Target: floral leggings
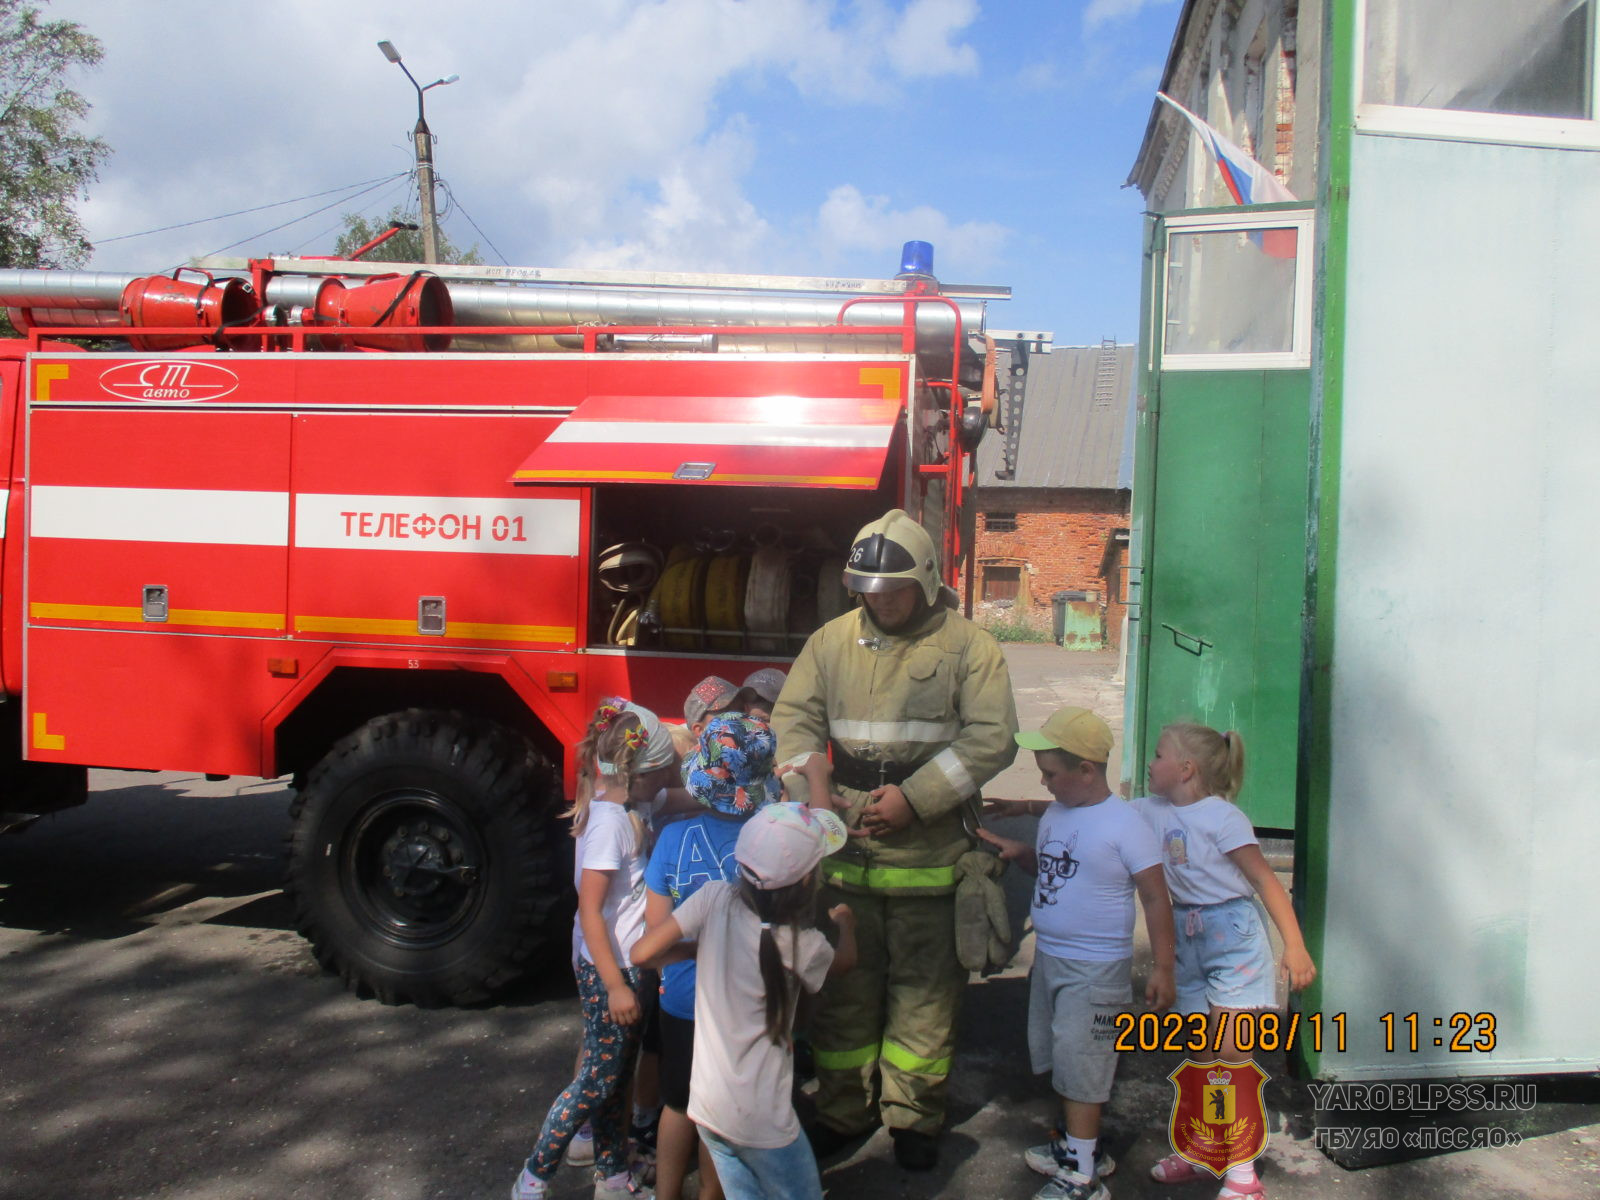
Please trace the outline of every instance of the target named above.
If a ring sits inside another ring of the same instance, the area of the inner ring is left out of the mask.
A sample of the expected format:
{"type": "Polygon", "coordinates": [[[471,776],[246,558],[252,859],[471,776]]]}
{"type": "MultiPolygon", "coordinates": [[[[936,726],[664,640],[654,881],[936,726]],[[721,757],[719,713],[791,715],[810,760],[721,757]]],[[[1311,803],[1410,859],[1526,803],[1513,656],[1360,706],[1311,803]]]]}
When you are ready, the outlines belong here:
{"type": "Polygon", "coordinates": [[[626,1103],[642,1032],[656,995],[655,972],[631,967],[623,970],[623,977],[640,999],[642,1017],[634,1026],[623,1027],[610,1020],[608,992],[593,964],[580,958],[575,970],[584,1023],[583,1042],[577,1076],[551,1105],[526,1164],[528,1171],[544,1181],[555,1176],[567,1145],[579,1127],[588,1120],[594,1133],[596,1170],[607,1178],[628,1169],[628,1132],[626,1103]]]}

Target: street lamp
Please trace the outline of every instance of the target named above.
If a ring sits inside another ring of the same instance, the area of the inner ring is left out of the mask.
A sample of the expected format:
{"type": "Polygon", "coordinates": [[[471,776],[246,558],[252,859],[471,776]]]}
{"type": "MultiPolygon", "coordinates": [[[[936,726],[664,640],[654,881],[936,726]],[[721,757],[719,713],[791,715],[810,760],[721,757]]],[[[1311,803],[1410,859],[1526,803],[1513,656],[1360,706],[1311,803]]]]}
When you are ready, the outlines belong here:
{"type": "Polygon", "coordinates": [[[403,62],[400,54],[391,42],[384,40],[376,44],[387,60],[399,66],[417,91],[418,113],[413,133],[418,174],[424,262],[437,264],[439,236],[435,198],[435,179],[431,145],[431,134],[425,120],[424,107],[424,93],[431,88],[456,82],[460,76],[453,74],[436,80],[426,85],[420,85],[403,62]]]}

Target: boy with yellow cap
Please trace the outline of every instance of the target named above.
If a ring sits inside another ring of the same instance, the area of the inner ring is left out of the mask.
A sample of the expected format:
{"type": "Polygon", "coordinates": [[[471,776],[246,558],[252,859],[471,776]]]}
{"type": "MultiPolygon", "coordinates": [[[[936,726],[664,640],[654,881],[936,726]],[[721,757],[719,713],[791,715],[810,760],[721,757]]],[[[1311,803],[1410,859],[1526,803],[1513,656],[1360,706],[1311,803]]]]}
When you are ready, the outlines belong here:
{"type": "MultiPolygon", "coordinates": [[[[1053,1088],[1063,1099],[1065,1135],[1026,1152],[1028,1166],[1050,1177],[1033,1200],[1108,1200],[1109,1191],[1100,1179],[1114,1168],[1108,1157],[1096,1154],[1102,1106],[1108,1099],[1117,1061],[1115,1015],[1132,1006],[1133,894],[1138,891],[1155,960],[1144,998],[1155,1009],[1170,1007],[1174,998],[1174,926],[1159,844],[1137,811],[1110,791],[1105,771],[1114,739],[1105,721],[1084,708],[1063,708],[1036,730],[1014,734],[1018,746],[1034,751],[1043,783],[1053,799],[1044,803],[1035,846],[980,829],[979,836],[999,848],[1000,856],[1037,876],[1031,912],[1037,947],[1030,982],[1029,1045],[1034,1072],[1051,1071],[1053,1088]]],[[[991,801],[985,815],[1011,815],[1040,810],[1039,802],[991,801]]]]}

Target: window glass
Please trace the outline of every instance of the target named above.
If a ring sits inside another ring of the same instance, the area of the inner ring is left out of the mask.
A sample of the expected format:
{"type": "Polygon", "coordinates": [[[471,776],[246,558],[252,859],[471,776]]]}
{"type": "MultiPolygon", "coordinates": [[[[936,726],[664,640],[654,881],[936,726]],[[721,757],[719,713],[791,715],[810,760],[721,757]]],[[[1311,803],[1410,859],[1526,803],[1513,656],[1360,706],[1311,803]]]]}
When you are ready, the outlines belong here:
{"type": "Polygon", "coordinates": [[[1017,528],[1017,520],[1015,512],[990,512],[985,515],[985,529],[990,532],[1015,532],[1017,528]]]}
{"type": "Polygon", "coordinates": [[[1167,318],[1164,351],[1167,355],[1285,353],[1293,351],[1297,230],[1293,227],[1249,230],[1175,231],[1169,235],[1167,270],[1167,318]]]}
{"type": "Polygon", "coordinates": [[[1591,110],[1594,0],[1368,0],[1366,11],[1363,100],[1374,104],[1531,116],[1588,118],[1591,110]]]}

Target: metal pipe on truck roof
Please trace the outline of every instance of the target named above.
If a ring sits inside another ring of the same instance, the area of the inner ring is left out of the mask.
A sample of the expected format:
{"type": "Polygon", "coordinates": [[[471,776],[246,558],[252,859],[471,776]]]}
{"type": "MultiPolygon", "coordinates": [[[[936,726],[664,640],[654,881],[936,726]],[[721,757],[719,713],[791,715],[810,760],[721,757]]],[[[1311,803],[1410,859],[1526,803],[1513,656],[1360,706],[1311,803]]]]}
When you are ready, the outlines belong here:
{"type": "MultiPolygon", "coordinates": [[[[830,325],[838,321],[842,298],[743,292],[688,292],[663,289],[589,288],[578,286],[509,286],[446,280],[458,326],[599,325],[649,326],[830,325]]],[[[718,337],[722,349],[866,352],[896,352],[899,345],[851,335],[842,337],[753,335],[748,339],[718,337]]],[[[948,364],[956,314],[945,304],[917,306],[917,347],[933,366],[948,364]]],[[[573,349],[579,339],[530,334],[501,337],[458,336],[453,343],[456,349],[538,352],[573,349]]],[[[314,296],[319,280],[313,276],[275,276],[266,287],[268,304],[307,304],[314,296]]],[[[843,323],[852,326],[899,326],[903,309],[895,302],[851,307],[843,323]]],[[[984,329],[985,307],[980,303],[959,303],[963,335],[978,336],[984,329]]]]}
{"type": "MultiPolygon", "coordinates": [[[[708,291],[567,285],[502,285],[445,280],[454,310],[454,324],[467,326],[560,325],[690,326],[727,327],[745,325],[785,326],[830,325],[838,321],[842,297],[743,291],[708,291]]],[[[130,273],[0,270],[0,306],[36,310],[35,324],[44,324],[44,311],[83,310],[116,314],[125,288],[140,276],[130,273]]],[[[899,351],[898,339],[886,330],[885,337],[802,335],[789,338],[774,335],[726,336],[717,339],[722,350],[878,353],[899,351]]],[[[957,313],[944,303],[918,305],[916,346],[931,371],[947,369],[957,313]]],[[[578,339],[526,334],[455,339],[456,350],[529,351],[574,350],[578,339]]],[[[270,278],[265,296],[268,305],[312,305],[326,275],[281,275],[270,278]]],[[[896,327],[904,317],[899,303],[852,306],[843,316],[845,325],[896,327]]],[[[963,338],[983,335],[986,306],[979,302],[957,302],[963,338]]],[[[62,325],[101,325],[97,320],[61,320],[62,325]]]]}
{"type": "Polygon", "coordinates": [[[5,308],[14,329],[25,330],[30,327],[49,328],[115,328],[125,325],[121,313],[114,308],[22,308],[12,306],[5,308]]]}
{"type": "Polygon", "coordinates": [[[140,275],[119,273],[31,269],[0,269],[0,304],[18,308],[98,310],[117,311],[124,289],[140,275]]]}

